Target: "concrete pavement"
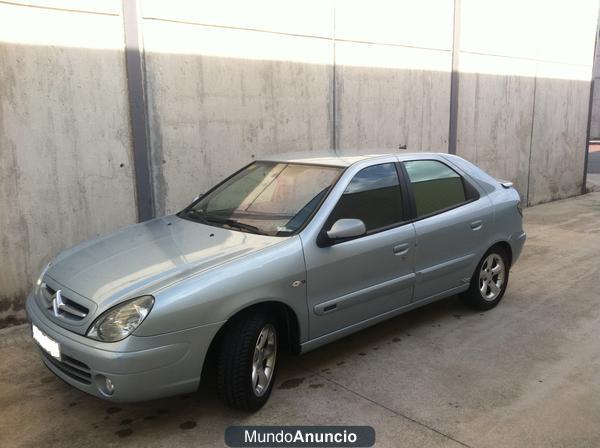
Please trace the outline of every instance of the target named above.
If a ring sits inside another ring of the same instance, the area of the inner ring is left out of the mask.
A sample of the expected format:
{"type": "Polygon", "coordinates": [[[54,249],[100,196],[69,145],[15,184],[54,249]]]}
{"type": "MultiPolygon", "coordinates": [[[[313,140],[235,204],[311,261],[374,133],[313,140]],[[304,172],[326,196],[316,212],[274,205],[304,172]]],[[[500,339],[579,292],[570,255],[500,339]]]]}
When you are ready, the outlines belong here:
{"type": "Polygon", "coordinates": [[[198,394],[133,405],[114,405],[86,395],[64,384],[44,368],[29,337],[29,329],[22,326],[0,331],[0,447],[40,446],[222,446],[224,429],[230,424],[338,424],[373,425],[379,447],[522,447],[576,447],[600,445],[600,295],[600,192],[525,209],[528,240],[522,258],[511,272],[509,289],[503,301],[496,309],[483,313],[466,310],[455,297],[404,315],[300,357],[284,357],[275,391],[265,409],[251,416],[221,407],[209,383],[198,394]]]}

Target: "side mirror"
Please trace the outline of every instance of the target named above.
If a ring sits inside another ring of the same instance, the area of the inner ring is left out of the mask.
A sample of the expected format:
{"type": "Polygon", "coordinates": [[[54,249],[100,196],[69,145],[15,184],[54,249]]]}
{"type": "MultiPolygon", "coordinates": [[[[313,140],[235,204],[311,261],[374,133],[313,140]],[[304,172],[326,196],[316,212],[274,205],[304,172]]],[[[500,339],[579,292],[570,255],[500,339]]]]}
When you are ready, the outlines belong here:
{"type": "Polygon", "coordinates": [[[366,227],[363,221],[359,219],[338,219],[333,225],[330,230],[326,232],[329,239],[333,240],[346,238],[357,237],[366,234],[366,227]]]}

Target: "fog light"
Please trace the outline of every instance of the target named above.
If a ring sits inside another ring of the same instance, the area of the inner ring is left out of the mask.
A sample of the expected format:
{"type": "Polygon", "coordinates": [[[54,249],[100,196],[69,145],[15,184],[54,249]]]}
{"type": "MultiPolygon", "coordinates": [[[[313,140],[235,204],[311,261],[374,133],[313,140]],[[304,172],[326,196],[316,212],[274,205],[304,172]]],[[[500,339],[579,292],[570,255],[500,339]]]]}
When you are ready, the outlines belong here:
{"type": "Polygon", "coordinates": [[[111,380],[110,378],[106,377],[105,383],[106,391],[111,396],[114,391],[114,385],[111,380]]]}
{"type": "Polygon", "coordinates": [[[100,392],[104,395],[109,396],[113,394],[115,389],[115,385],[110,378],[103,375],[95,375],[95,382],[96,386],[100,392]]]}

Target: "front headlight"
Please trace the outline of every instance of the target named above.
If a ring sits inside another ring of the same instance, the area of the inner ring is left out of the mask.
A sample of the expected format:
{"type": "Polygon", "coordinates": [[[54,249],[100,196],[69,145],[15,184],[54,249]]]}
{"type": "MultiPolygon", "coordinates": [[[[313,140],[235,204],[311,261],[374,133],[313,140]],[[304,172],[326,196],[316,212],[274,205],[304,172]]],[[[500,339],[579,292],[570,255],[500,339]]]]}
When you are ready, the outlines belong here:
{"type": "Polygon", "coordinates": [[[154,298],[151,296],[143,296],[120,304],[110,309],[97,318],[88,330],[87,335],[90,338],[105,342],[114,342],[122,340],[134,331],[143,321],[149,313],[154,303],[154,298]]]}

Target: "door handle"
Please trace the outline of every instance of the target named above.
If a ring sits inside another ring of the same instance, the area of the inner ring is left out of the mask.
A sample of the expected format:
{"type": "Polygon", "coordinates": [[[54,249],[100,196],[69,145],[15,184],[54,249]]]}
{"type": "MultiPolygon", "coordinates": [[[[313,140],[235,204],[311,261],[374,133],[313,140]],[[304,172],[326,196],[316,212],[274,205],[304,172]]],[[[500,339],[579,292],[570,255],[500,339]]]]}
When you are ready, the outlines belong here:
{"type": "Polygon", "coordinates": [[[409,251],[410,247],[409,243],[401,243],[403,244],[399,244],[393,247],[393,253],[396,255],[404,255],[409,251]]]}
{"type": "Polygon", "coordinates": [[[473,231],[476,231],[481,229],[483,224],[483,221],[481,220],[477,220],[472,222],[471,222],[470,226],[473,231]]]}

